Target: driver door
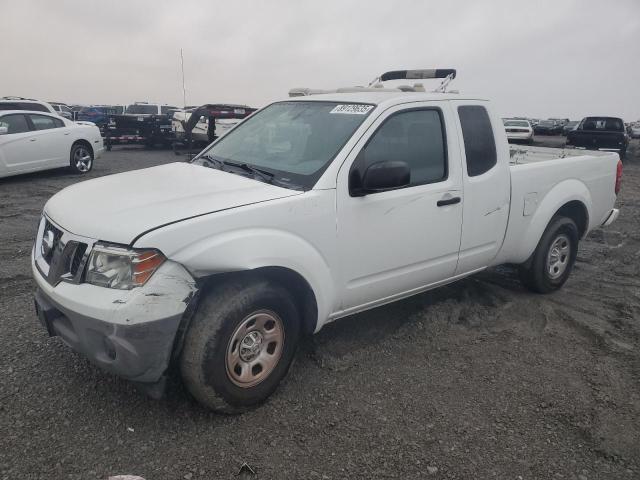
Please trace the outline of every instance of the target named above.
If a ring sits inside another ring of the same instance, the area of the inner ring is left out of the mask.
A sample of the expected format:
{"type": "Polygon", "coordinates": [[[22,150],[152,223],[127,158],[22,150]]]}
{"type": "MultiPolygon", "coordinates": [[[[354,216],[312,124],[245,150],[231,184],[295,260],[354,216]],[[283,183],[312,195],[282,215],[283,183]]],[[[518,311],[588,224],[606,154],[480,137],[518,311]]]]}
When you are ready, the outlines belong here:
{"type": "Polygon", "coordinates": [[[32,130],[25,115],[20,113],[10,114],[0,117],[0,125],[3,133],[0,134],[0,176],[33,170],[33,165],[37,160],[38,149],[36,143],[36,132],[32,130]]]}
{"type": "Polygon", "coordinates": [[[361,139],[341,168],[337,180],[337,245],[341,268],[342,315],[387,302],[425,289],[432,285],[445,281],[454,275],[458,259],[462,221],[463,194],[460,155],[451,111],[447,102],[420,102],[394,107],[384,112],[361,139]],[[363,172],[376,162],[398,160],[408,163],[411,173],[409,186],[355,197],[350,189],[350,177],[355,168],[363,172]]]}

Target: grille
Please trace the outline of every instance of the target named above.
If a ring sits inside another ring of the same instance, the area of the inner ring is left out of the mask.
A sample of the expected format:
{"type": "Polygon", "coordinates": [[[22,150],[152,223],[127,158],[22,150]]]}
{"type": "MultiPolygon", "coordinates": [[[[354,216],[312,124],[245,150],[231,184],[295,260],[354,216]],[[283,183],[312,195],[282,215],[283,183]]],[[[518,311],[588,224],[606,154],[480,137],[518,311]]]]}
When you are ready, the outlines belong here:
{"type": "Polygon", "coordinates": [[[50,284],[55,286],[62,280],[75,283],[79,283],[81,279],[89,248],[89,244],[79,241],[78,237],[64,231],[54,225],[47,219],[44,226],[43,233],[43,237],[40,241],[40,250],[41,258],[44,263],[39,265],[40,270],[50,284]],[[50,249],[43,248],[44,240],[47,237],[52,240],[50,249]]]}
{"type": "Polygon", "coordinates": [[[78,243],[76,248],[71,262],[70,272],[74,277],[78,272],[79,267],[82,263],[83,258],[87,248],[87,245],[84,243],[78,243]]]}
{"type": "Polygon", "coordinates": [[[46,220],[44,232],[52,231],[53,235],[53,242],[52,247],[49,251],[46,256],[42,256],[48,264],[50,264],[55,252],[59,245],[63,232],[52,224],[47,220],[46,220]]]}

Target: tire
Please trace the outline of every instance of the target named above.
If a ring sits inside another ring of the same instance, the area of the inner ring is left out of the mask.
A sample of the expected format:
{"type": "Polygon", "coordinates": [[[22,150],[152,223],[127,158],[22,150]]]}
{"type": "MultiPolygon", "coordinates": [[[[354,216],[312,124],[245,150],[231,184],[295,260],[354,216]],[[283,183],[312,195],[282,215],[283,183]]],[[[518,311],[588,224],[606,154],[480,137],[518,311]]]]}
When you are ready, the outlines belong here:
{"type": "Polygon", "coordinates": [[[83,143],[77,143],[72,146],[70,153],[70,168],[74,173],[83,174],[89,173],[93,169],[94,155],[92,149],[83,143]]]}
{"type": "Polygon", "coordinates": [[[236,282],[224,285],[211,291],[203,297],[185,337],[183,350],[180,357],[180,369],[185,386],[198,402],[209,408],[222,413],[233,414],[240,413],[265,401],[276,389],[286,375],[294,357],[300,333],[300,318],[293,299],[284,287],[262,280],[255,280],[249,283],[236,282]],[[263,341],[268,335],[274,338],[272,342],[263,341]]]}
{"type": "Polygon", "coordinates": [[[538,293],[549,293],[560,289],[568,278],[574,265],[577,254],[579,239],[578,229],[574,221],[566,217],[557,216],[552,219],[543,234],[531,258],[519,267],[520,280],[526,288],[538,293]]]}

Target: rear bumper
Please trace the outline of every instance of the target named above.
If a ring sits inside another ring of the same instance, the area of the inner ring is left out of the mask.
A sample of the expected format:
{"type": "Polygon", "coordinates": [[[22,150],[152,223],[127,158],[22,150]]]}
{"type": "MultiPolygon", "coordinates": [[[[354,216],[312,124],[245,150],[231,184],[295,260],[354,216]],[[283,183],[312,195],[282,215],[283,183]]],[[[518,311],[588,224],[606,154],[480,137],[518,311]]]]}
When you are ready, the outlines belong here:
{"type": "Polygon", "coordinates": [[[103,154],[105,150],[104,144],[101,141],[100,143],[94,146],[94,159],[99,159],[103,154]]]}
{"type": "Polygon", "coordinates": [[[529,133],[530,132],[508,132],[506,133],[508,141],[509,140],[529,140],[533,138],[533,132],[529,133]]]}
{"type": "Polygon", "coordinates": [[[619,215],[619,209],[613,208],[609,213],[609,214],[606,218],[602,224],[602,226],[608,226],[615,222],[619,215]]]}

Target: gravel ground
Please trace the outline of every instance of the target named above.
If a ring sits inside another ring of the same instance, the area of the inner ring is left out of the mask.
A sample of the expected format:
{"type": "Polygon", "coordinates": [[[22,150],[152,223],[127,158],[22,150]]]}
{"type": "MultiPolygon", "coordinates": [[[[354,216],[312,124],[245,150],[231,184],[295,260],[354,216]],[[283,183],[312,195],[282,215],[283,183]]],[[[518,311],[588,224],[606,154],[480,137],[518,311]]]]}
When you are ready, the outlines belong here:
{"type": "MultiPolygon", "coordinates": [[[[483,273],[450,286],[339,321],[303,342],[288,380],[266,405],[241,416],[227,417],[207,412],[190,399],[177,382],[163,401],[149,400],[126,382],[97,369],[54,338],[48,338],[34,316],[29,254],[42,206],[51,195],[79,179],[65,171],[45,172],[0,181],[0,479],[106,479],[109,475],[136,474],[151,479],[278,478],[328,479],[361,478],[640,479],[640,186],[640,146],[635,140],[625,166],[620,219],[605,231],[597,230],[582,242],[575,271],[563,290],[547,296],[534,295],[521,288],[512,269],[504,267],[483,273]],[[233,477],[246,461],[257,474],[233,477]]],[[[172,152],[114,149],[97,162],[91,177],[175,161],[172,152]]]]}

